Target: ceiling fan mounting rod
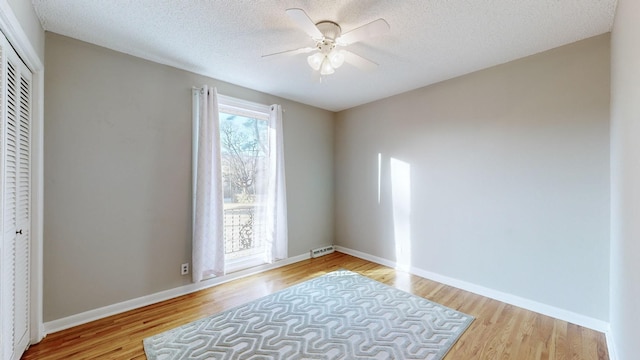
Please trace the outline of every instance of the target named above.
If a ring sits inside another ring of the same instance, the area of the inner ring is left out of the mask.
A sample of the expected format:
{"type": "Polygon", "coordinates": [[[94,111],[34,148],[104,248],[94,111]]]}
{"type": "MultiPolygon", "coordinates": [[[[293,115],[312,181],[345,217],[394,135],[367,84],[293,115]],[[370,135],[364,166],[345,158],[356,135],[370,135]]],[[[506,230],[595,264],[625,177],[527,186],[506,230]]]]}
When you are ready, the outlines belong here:
{"type": "Polygon", "coordinates": [[[334,41],[341,36],[341,27],[336,23],[332,21],[322,21],[315,24],[318,29],[323,35],[324,39],[328,39],[334,41]]]}

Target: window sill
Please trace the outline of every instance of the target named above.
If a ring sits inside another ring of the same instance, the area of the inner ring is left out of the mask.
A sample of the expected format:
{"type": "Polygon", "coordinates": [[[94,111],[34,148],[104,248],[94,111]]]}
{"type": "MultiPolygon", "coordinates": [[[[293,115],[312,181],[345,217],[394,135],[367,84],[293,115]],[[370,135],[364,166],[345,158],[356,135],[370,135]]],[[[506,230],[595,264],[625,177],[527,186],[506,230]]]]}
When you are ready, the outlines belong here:
{"type": "Polygon", "coordinates": [[[225,261],[225,273],[227,274],[246,269],[252,267],[262,265],[268,263],[265,261],[264,254],[256,254],[258,255],[247,256],[235,259],[229,259],[225,261]]]}

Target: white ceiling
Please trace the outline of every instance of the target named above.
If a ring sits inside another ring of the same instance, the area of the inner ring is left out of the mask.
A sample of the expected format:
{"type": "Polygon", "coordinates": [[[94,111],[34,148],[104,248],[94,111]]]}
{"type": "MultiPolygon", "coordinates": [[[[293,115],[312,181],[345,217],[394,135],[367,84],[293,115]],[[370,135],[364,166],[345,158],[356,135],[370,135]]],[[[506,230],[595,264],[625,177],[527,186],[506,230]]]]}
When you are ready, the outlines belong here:
{"type": "Polygon", "coordinates": [[[242,86],[333,111],[338,111],[448,79],[610,31],[617,0],[332,0],[37,0],[32,2],[45,30],[61,34],[156,62],[173,66],[242,86]],[[376,70],[366,73],[346,63],[321,83],[313,82],[305,54],[267,58],[260,58],[264,54],[314,45],[313,41],[286,15],[285,10],[294,7],[304,9],[314,22],[329,20],[339,23],[345,32],[379,18],[384,18],[391,27],[389,34],[351,45],[348,49],[379,64],[376,70]]]}

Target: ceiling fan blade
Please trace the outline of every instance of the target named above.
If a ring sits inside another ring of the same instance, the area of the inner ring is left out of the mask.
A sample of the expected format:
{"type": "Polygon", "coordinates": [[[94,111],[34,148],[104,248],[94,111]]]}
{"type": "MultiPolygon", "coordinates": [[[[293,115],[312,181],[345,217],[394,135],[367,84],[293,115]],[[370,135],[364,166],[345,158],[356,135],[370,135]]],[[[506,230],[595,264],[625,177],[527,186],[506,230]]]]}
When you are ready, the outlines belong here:
{"type": "Polygon", "coordinates": [[[390,28],[389,24],[383,19],[381,18],[376,20],[352,30],[346,33],[339,37],[336,41],[339,45],[347,45],[369,38],[381,35],[388,32],[390,28]]]}
{"type": "Polygon", "coordinates": [[[377,68],[378,64],[354,53],[346,50],[342,50],[345,57],[345,62],[355,66],[365,71],[371,71],[377,68]]]}
{"type": "Polygon", "coordinates": [[[297,8],[292,8],[286,10],[287,15],[303,30],[310,36],[314,39],[318,40],[323,38],[322,34],[316,26],[315,24],[309,17],[304,10],[297,8]]]}
{"type": "Polygon", "coordinates": [[[316,47],[305,47],[303,48],[295,49],[291,50],[287,50],[269,54],[263,55],[261,56],[262,58],[280,55],[294,55],[311,52],[317,49],[316,47]]]}

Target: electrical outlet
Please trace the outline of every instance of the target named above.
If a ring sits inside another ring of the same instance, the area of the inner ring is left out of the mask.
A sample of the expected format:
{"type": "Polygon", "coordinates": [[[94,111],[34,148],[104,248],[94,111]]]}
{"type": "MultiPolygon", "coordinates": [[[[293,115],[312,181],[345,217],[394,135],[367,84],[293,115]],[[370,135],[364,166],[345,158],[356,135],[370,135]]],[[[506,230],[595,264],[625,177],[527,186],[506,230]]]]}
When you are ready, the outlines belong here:
{"type": "Polygon", "coordinates": [[[189,263],[183,263],[181,266],[181,275],[185,275],[189,274],[189,263]]]}

